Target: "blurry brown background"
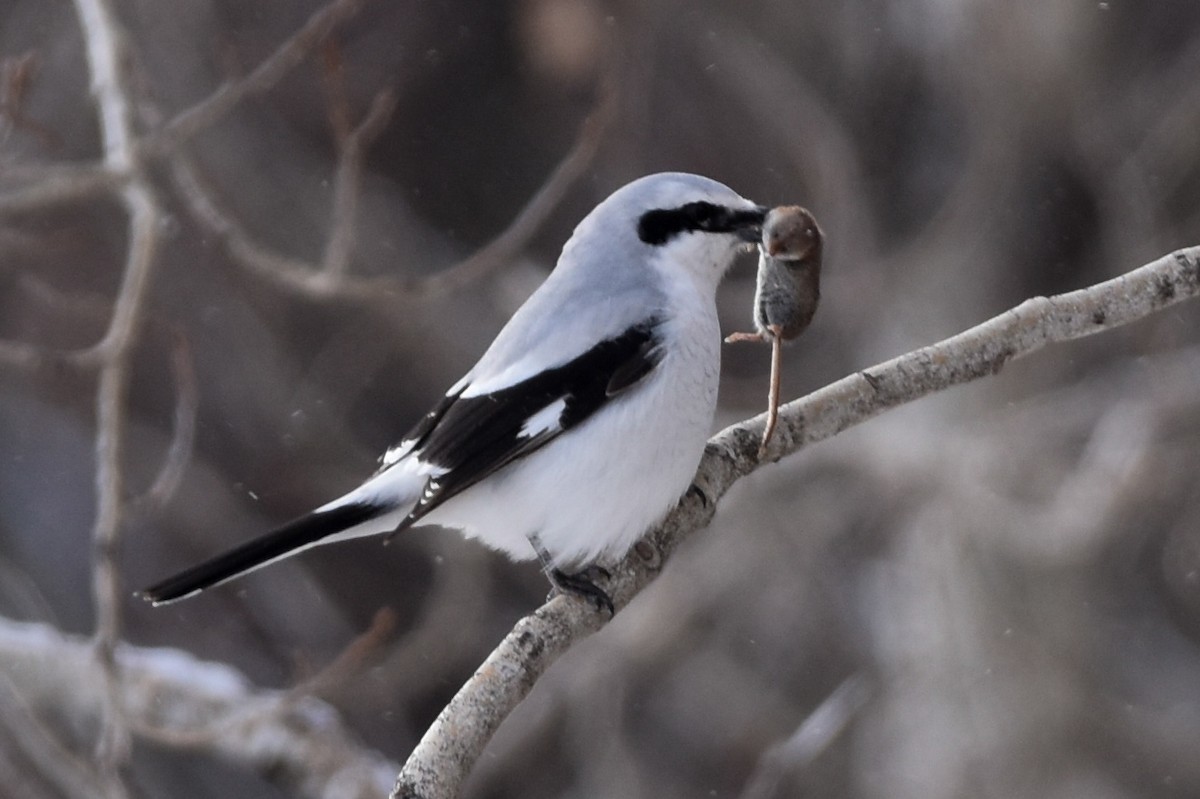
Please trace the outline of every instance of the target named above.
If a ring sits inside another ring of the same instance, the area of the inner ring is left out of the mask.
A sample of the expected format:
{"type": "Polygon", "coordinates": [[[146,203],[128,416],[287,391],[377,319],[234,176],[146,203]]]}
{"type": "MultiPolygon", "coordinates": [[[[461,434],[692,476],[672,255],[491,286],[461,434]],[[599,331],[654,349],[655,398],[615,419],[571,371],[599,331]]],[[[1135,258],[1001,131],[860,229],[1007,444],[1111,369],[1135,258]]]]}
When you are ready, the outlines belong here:
{"type": "MultiPolygon", "coordinates": [[[[387,606],[397,625],[362,669],[322,691],[366,745],[402,762],[437,711],[516,620],[545,596],[541,575],[438,530],[320,549],[170,608],[150,609],[129,592],[334,497],[373,470],[377,457],[464,371],[543,275],[579,217],[620,184],[654,170],[700,171],[765,204],[802,202],[821,220],[828,243],[823,303],[812,329],[786,353],[785,393],[789,398],[983,320],[1031,296],[1085,287],[1200,239],[1200,3],[1167,2],[668,2],[524,0],[511,2],[371,2],[271,90],[253,95],[149,168],[167,215],[133,367],[124,464],[131,497],[149,486],[172,441],[177,389],[172,353],[190,355],[197,405],[193,451],[174,496],[150,513],[129,513],[121,530],[124,638],[233,664],[261,686],[290,687],[331,661],[387,606]],[[348,274],[386,277],[385,287],[448,269],[504,231],[574,145],[607,80],[615,87],[613,116],[596,135],[597,151],[521,251],[460,289],[431,295],[304,291],[249,266],[199,215],[172,167],[186,157],[223,213],[265,252],[320,264],[330,236],[340,125],[357,125],[380,90],[393,89],[396,108],[365,153],[348,274]]],[[[499,733],[469,783],[470,797],[1197,797],[1200,780],[1200,308],[1185,303],[1143,323],[1038,354],[992,378],[890,413],[743,481],[716,518],[617,621],[562,659],[499,733]]],[[[0,615],[85,634],[93,631],[94,375],[68,368],[0,363],[0,615]]],[[[103,333],[126,258],[126,219],[111,195],[98,193],[0,214],[0,338],[58,349],[84,348],[103,333]]],[[[255,67],[322,6],[313,2],[121,0],[117,13],[129,32],[139,125],[152,129],[255,67]]],[[[41,166],[97,160],[101,149],[79,24],[69,4],[8,0],[0,8],[0,56],[7,64],[0,118],[0,192],[26,187],[41,166]]],[[[285,796],[266,776],[204,755],[138,741],[127,777],[132,796],[285,796]]],[[[768,351],[748,345],[726,349],[719,427],[763,410],[768,351]]],[[[746,258],[721,291],[723,327],[745,328],[753,292],[753,259],[746,258]]],[[[89,733],[64,727],[64,744],[88,756],[89,733]]]]}

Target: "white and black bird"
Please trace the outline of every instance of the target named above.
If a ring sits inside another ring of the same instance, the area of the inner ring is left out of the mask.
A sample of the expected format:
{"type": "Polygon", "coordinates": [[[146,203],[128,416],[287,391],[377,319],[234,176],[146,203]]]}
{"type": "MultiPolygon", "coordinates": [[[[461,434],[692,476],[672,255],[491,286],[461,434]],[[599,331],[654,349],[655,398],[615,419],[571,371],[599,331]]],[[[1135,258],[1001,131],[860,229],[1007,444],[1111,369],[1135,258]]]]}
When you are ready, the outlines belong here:
{"type": "Polygon", "coordinates": [[[519,561],[538,557],[555,587],[578,592],[611,609],[609,598],[583,575],[566,572],[622,556],[649,527],[662,519],[689,487],[703,453],[716,407],[721,341],[714,295],[720,281],[746,243],[759,241],[766,210],[716,181],[689,173],[662,173],[641,178],[616,191],[583,219],[565,245],[553,272],[516,312],[478,362],[396,446],[387,451],[377,472],[355,490],[269,533],[143,590],[140,595],[155,604],[170,603],[316,545],[428,524],[456,528],[519,561]]]}

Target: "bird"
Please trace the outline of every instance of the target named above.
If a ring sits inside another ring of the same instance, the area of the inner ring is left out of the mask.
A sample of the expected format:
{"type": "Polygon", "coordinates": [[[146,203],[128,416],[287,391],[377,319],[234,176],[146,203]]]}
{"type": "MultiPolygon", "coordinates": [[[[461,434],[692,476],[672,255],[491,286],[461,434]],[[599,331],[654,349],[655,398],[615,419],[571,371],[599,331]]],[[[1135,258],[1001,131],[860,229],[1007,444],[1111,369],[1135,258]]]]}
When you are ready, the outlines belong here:
{"type": "Polygon", "coordinates": [[[480,358],[382,458],[376,471],[355,489],[274,530],[138,592],[146,601],[164,606],[312,547],[373,534],[393,535],[421,524],[454,528],[517,561],[538,559],[555,592],[578,595],[613,613],[611,598],[595,584],[597,564],[621,557],[689,491],[714,421],[722,345],[715,299],[718,285],[738,254],[760,240],[767,210],[714,179],[688,173],[664,172],[641,177],[611,193],[578,223],[550,274],[509,319],[480,358]]]}
{"type": "Polygon", "coordinates": [[[755,333],[737,332],[726,337],[726,342],[764,341],[772,344],[772,355],[768,402],[768,416],[758,454],[762,459],[777,425],[781,376],[782,344],[798,337],[810,325],[819,304],[823,246],[823,234],[812,214],[801,206],[778,206],[769,211],[763,223],[754,305],[755,333]]]}

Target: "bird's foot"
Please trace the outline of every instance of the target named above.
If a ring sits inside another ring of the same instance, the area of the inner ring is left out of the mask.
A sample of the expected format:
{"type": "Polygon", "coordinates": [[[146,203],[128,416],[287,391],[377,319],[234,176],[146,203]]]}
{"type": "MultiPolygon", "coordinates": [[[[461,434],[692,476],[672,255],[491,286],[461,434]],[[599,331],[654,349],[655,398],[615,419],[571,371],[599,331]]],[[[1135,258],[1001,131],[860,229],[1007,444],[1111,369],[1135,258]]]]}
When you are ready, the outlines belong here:
{"type": "Polygon", "coordinates": [[[548,600],[556,594],[573,594],[584,599],[594,606],[596,610],[607,610],[611,618],[615,613],[614,605],[608,594],[594,583],[596,578],[607,579],[612,575],[602,567],[593,565],[579,572],[567,573],[559,569],[552,569],[546,573],[553,587],[548,600]]]}

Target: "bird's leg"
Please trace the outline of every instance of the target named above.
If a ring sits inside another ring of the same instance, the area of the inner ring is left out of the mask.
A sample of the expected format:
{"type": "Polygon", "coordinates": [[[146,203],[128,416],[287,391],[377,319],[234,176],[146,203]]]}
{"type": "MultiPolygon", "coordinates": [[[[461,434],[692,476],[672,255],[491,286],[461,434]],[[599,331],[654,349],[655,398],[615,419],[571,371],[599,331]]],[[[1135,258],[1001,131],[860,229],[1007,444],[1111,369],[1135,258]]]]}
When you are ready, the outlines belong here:
{"type": "Polygon", "coordinates": [[[730,333],[724,340],[726,343],[753,342],[761,342],[765,340],[764,334],[760,332],[750,333],[740,332],[730,333]]]}
{"type": "Polygon", "coordinates": [[[537,554],[543,572],[551,584],[552,590],[547,599],[551,599],[556,594],[574,594],[583,598],[599,610],[606,609],[611,617],[615,615],[615,608],[610,596],[593,582],[596,577],[607,579],[611,574],[602,567],[594,565],[575,573],[567,573],[555,567],[548,551],[541,542],[539,536],[535,533],[526,537],[537,554]]]}
{"type": "Polygon", "coordinates": [[[782,342],[780,325],[773,325],[769,327],[772,336],[772,352],[770,382],[768,402],[768,414],[761,444],[758,453],[760,459],[764,457],[769,443],[777,424],[781,380],[782,342]]]}

